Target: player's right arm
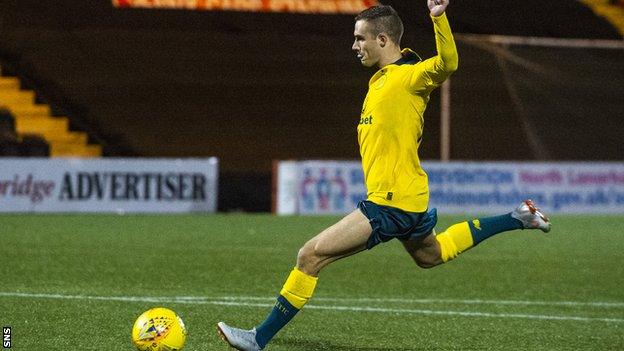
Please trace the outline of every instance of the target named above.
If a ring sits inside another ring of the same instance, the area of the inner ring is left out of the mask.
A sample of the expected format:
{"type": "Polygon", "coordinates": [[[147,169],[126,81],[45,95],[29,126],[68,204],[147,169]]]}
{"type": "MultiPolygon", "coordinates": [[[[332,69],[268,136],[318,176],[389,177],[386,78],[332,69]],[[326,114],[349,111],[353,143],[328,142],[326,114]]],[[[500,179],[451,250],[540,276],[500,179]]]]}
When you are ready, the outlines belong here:
{"type": "Polygon", "coordinates": [[[443,83],[458,67],[458,54],[450,26],[444,10],[449,5],[449,0],[428,0],[429,11],[433,22],[436,41],[437,55],[416,65],[414,73],[411,78],[410,83],[411,90],[415,92],[430,91],[443,83]]]}

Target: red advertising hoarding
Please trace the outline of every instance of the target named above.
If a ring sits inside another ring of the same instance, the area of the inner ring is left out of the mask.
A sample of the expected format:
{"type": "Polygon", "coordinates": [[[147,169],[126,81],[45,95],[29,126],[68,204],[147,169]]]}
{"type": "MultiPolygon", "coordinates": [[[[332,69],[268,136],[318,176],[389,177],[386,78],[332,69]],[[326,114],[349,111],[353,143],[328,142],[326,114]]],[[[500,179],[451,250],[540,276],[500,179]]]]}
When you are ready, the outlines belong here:
{"type": "Polygon", "coordinates": [[[367,8],[378,4],[378,0],[112,0],[114,6],[120,8],[143,8],[166,9],[206,10],[219,11],[271,12],[301,13],[320,14],[356,14],[367,8]]]}

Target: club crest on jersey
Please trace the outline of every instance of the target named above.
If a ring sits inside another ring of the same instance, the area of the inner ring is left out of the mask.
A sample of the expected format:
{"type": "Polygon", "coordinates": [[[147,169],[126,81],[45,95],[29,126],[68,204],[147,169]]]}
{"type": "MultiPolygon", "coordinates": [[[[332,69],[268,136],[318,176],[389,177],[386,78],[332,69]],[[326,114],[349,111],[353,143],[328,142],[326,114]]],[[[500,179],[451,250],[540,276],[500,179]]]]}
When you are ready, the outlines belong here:
{"type": "Polygon", "coordinates": [[[374,84],[374,88],[378,90],[382,88],[385,84],[387,79],[387,77],[384,73],[374,84]]]}

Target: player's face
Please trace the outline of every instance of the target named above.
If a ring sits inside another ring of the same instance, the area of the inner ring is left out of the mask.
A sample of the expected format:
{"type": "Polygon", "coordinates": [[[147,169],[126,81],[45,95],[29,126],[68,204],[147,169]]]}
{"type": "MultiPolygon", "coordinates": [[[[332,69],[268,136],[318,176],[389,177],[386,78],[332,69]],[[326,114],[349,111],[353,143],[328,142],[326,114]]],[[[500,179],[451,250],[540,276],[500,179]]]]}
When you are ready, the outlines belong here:
{"type": "Polygon", "coordinates": [[[371,25],[365,20],[360,20],[355,23],[354,36],[355,39],[351,49],[356,52],[358,58],[364,66],[369,67],[376,66],[380,59],[380,50],[381,48],[377,40],[376,36],[373,35],[370,29],[371,25]]]}

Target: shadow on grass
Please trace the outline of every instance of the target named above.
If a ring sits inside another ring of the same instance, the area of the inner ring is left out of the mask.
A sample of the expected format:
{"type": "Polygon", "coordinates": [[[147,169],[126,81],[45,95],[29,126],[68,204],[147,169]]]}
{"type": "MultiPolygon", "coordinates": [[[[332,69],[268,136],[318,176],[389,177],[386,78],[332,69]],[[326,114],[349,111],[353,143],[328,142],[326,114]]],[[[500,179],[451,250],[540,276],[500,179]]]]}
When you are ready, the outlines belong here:
{"type": "Polygon", "coordinates": [[[328,341],[310,340],[301,340],[295,339],[281,338],[273,341],[272,344],[291,348],[295,350],[316,351],[391,351],[416,351],[425,350],[425,348],[420,348],[416,347],[412,348],[380,347],[362,347],[339,345],[328,341]]]}

